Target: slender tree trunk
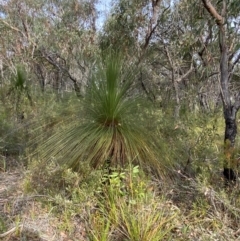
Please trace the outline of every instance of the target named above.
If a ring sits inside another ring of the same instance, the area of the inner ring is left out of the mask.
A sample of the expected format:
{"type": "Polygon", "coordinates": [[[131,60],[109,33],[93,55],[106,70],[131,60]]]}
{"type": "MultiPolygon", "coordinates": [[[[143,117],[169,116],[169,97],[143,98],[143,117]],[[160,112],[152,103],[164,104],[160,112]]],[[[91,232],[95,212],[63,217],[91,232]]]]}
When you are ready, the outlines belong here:
{"type": "Polygon", "coordinates": [[[226,36],[225,31],[226,0],[222,0],[222,11],[221,15],[219,14],[209,0],[202,0],[204,6],[211,16],[215,19],[219,29],[219,47],[221,55],[220,62],[220,73],[221,95],[223,104],[223,108],[225,123],[224,149],[224,157],[223,172],[226,182],[226,184],[235,183],[236,179],[236,174],[234,169],[236,168],[236,163],[234,160],[234,152],[235,140],[237,133],[237,127],[236,118],[237,112],[240,107],[240,93],[236,99],[233,104],[230,99],[229,87],[230,75],[229,73],[228,50],[227,42],[225,36],[226,36]]]}

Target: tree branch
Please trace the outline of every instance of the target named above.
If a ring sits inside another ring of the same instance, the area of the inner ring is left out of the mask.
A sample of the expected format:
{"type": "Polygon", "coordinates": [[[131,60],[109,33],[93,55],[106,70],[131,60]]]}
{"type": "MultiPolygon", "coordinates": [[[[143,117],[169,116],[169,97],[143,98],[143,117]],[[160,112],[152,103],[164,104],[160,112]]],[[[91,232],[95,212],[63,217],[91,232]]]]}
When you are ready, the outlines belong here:
{"type": "Polygon", "coordinates": [[[160,4],[162,0],[152,0],[152,17],[149,23],[148,29],[147,33],[145,37],[145,42],[143,48],[143,50],[145,50],[149,44],[151,38],[158,24],[158,17],[160,10],[160,4]]]}
{"type": "Polygon", "coordinates": [[[176,80],[176,82],[180,82],[185,78],[192,72],[194,68],[193,67],[191,63],[191,66],[189,70],[184,74],[176,80]]]}
{"type": "Polygon", "coordinates": [[[198,54],[200,57],[203,63],[203,65],[205,65],[206,67],[207,63],[204,59],[203,56],[203,55],[205,51],[206,51],[210,41],[212,38],[212,27],[210,21],[208,21],[208,27],[209,31],[207,36],[205,40],[204,42],[203,40],[203,47],[198,53],[198,54]]]}
{"type": "Polygon", "coordinates": [[[204,6],[210,14],[216,21],[218,25],[221,24],[223,24],[224,20],[222,16],[218,13],[214,6],[213,6],[209,0],[202,0],[202,1],[204,5],[204,6]]]}
{"type": "Polygon", "coordinates": [[[18,32],[22,34],[24,38],[25,37],[27,40],[27,36],[19,29],[11,25],[7,22],[4,20],[0,18],[0,21],[10,28],[11,29],[18,32]]]}
{"type": "Polygon", "coordinates": [[[232,71],[236,64],[239,62],[240,58],[240,49],[236,56],[235,55],[236,54],[237,53],[233,54],[232,60],[234,57],[235,56],[235,57],[235,60],[230,64],[230,71],[232,71]]]}

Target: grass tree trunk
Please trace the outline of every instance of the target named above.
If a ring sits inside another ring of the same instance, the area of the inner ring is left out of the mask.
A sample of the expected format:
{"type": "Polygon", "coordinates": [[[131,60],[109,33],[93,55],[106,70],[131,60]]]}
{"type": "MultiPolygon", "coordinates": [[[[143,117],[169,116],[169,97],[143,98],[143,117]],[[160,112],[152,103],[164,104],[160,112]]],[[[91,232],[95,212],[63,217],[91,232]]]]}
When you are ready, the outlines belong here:
{"type": "Polygon", "coordinates": [[[230,76],[229,72],[228,53],[228,48],[226,40],[225,27],[226,5],[226,1],[224,0],[222,1],[223,5],[221,15],[219,14],[209,0],[202,0],[203,4],[206,9],[216,21],[219,31],[219,45],[221,57],[220,60],[220,73],[221,95],[223,104],[223,108],[225,123],[224,149],[224,158],[223,173],[227,184],[231,183],[235,183],[236,179],[236,174],[235,170],[236,166],[236,162],[234,160],[234,152],[235,140],[237,133],[237,129],[236,116],[238,111],[240,107],[240,92],[236,99],[232,102],[230,97],[229,86],[230,76]]]}

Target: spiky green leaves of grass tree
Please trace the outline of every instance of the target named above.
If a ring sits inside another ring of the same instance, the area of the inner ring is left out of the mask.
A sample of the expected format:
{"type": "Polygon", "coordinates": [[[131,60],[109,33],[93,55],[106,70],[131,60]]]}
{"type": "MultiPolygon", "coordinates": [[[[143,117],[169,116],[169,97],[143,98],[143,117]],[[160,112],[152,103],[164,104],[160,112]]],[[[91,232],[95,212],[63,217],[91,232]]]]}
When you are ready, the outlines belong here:
{"type": "Polygon", "coordinates": [[[8,95],[12,95],[13,96],[13,100],[15,107],[15,111],[18,112],[19,112],[20,104],[22,104],[23,100],[23,96],[27,97],[28,100],[31,105],[32,105],[32,99],[31,97],[27,79],[27,73],[25,69],[23,67],[19,66],[16,69],[16,74],[12,77],[11,81],[11,85],[9,91],[8,90],[8,95]]]}
{"type": "Polygon", "coordinates": [[[138,77],[138,73],[137,68],[125,64],[119,56],[114,55],[110,55],[96,65],[92,70],[85,98],[80,102],[81,107],[76,106],[76,115],[74,119],[65,124],[53,135],[44,142],[39,150],[40,156],[43,161],[46,160],[55,159],[61,163],[78,171],[81,170],[82,163],[86,162],[91,164],[92,167],[97,168],[102,166],[106,160],[110,160],[111,165],[117,167],[121,167],[130,162],[137,163],[145,167],[163,172],[165,163],[163,161],[160,153],[161,145],[158,145],[157,136],[147,128],[152,111],[147,101],[141,98],[137,90],[133,91],[132,85],[138,77]]]}

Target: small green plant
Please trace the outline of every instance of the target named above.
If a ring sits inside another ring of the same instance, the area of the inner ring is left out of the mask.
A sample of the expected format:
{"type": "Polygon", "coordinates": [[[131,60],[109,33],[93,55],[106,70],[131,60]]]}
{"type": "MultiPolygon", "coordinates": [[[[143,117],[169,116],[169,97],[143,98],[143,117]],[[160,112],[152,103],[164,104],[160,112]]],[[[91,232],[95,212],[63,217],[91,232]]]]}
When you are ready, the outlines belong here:
{"type": "Polygon", "coordinates": [[[149,186],[147,178],[138,166],[132,167],[131,165],[120,172],[113,172],[109,177],[109,182],[103,186],[101,192],[97,193],[98,200],[97,204],[98,208],[90,217],[90,221],[89,234],[90,240],[126,240],[137,241],[141,240],[145,241],[152,240],[168,240],[171,236],[171,231],[175,225],[175,219],[178,213],[178,209],[170,205],[163,199],[157,196],[149,186]]]}
{"type": "Polygon", "coordinates": [[[2,218],[0,214],[0,233],[2,233],[6,231],[6,227],[3,217],[2,218]]]}
{"type": "Polygon", "coordinates": [[[4,171],[5,173],[6,169],[6,158],[4,156],[0,155],[0,171],[4,171]]]}
{"type": "Polygon", "coordinates": [[[90,240],[91,241],[106,241],[111,240],[110,235],[111,237],[111,223],[110,219],[106,218],[101,212],[96,212],[94,216],[93,214],[90,218],[89,222],[91,222],[92,229],[88,231],[88,236],[90,240]]]}
{"type": "Polygon", "coordinates": [[[150,241],[170,240],[171,236],[171,231],[175,225],[174,220],[178,213],[176,210],[172,212],[166,208],[163,200],[156,201],[158,200],[153,200],[145,204],[141,203],[131,204],[128,205],[122,201],[119,205],[120,213],[120,221],[119,230],[124,236],[126,240],[137,241],[142,240],[140,241],[145,241],[152,240],[150,241]]]}

